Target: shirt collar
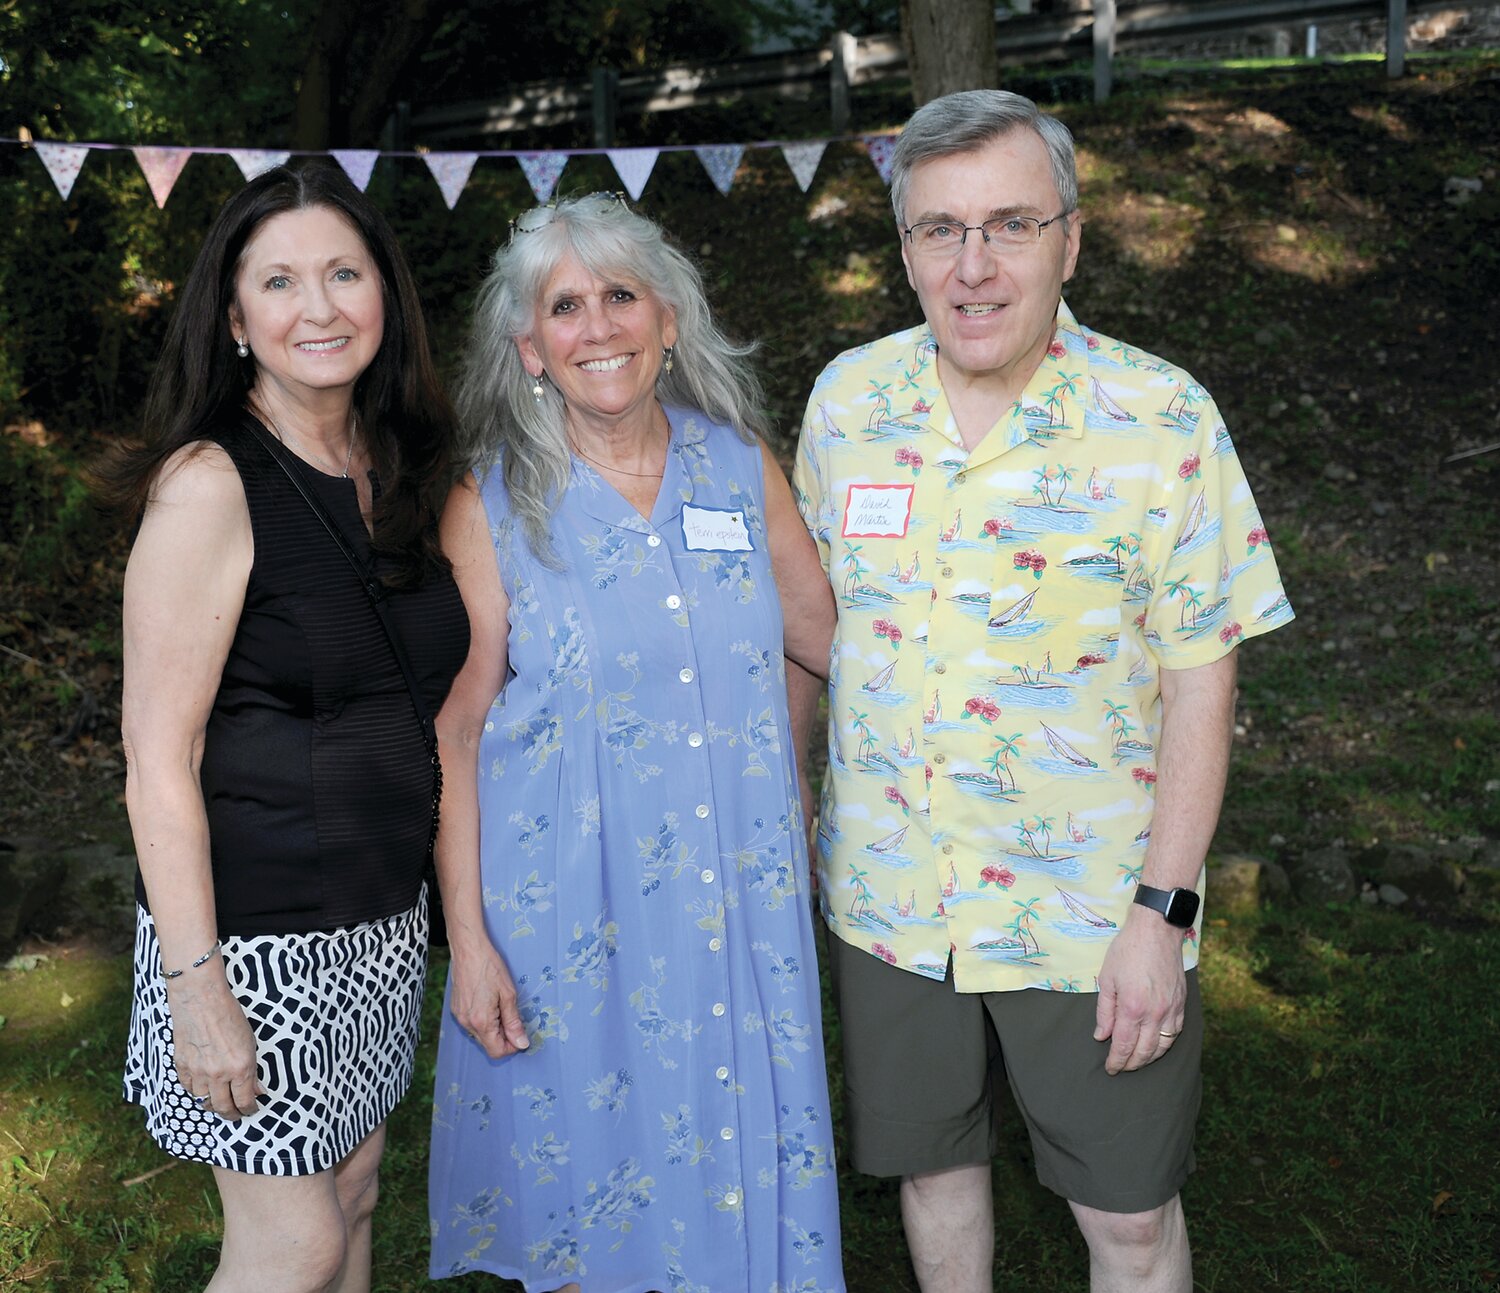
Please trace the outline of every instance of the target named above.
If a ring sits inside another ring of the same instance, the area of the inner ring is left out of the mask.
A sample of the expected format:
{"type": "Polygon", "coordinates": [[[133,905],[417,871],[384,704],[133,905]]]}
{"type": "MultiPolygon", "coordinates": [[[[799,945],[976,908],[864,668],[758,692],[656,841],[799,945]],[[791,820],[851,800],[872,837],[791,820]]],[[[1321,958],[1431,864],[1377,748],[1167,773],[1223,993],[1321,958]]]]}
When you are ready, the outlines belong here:
{"type": "MultiPolygon", "coordinates": [[[[1000,417],[988,435],[969,453],[968,465],[976,466],[1030,441],[1060,438],[1080,439],[1083,435],[1087,393],[1089,354],[1088,335],[1077,321],[1064,300],[1058,302],[1052,342],[1020,398],[1019,404],[1000,417]]],[[[957,430],[951,427],[951,415],[936,367],[932,362],[929,390],[923,397],[933,414],[928,426],[958,444],[957,430]]],[[[935,356],[936,345],[929,325],[914,330],[914,354],[926,349],[935,356]]]]}

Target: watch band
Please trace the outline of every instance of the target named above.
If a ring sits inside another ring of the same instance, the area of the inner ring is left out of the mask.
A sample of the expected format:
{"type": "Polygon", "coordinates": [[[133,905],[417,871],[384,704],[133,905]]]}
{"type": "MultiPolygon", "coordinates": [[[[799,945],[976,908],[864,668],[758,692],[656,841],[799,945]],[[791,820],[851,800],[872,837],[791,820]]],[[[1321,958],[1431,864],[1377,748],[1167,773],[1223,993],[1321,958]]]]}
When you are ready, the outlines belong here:
{"type": "Polygon", "coordinates": [[[1197,893],[1193,889],[1177,888],[1166,890],[1138,883],[1133,902],[1157,911],[1167,923],[1182,929],[1191,928],[1198,913],[1199,901],[1197,893]]]}

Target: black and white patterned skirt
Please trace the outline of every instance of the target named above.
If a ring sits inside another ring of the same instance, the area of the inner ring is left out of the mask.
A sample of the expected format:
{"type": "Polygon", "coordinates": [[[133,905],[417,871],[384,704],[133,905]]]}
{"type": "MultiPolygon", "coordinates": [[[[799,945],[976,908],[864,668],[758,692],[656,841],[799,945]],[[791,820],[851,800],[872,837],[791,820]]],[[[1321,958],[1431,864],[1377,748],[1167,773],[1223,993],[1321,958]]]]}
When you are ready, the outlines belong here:
{"type": "Polygon", "coordinates": [[[149,1134],[171,1156],[242,1172],[278,1176],[305,1175],[334,1167],[385,1119],[410,1086],[424,989],[428,934],[426,889],[416,906],[406,913],[329,932],[224,939],[222,952],[231,991],[240,1002],[257,1041],[257,1074],[269,1095],[258,1112],[235,1122],[199,1109],[175,1075],[171,1020],[153,918],[138,908],[134,964],[134,995],[123,1087],[124,1099],[144,1107],[149,1134]]]}

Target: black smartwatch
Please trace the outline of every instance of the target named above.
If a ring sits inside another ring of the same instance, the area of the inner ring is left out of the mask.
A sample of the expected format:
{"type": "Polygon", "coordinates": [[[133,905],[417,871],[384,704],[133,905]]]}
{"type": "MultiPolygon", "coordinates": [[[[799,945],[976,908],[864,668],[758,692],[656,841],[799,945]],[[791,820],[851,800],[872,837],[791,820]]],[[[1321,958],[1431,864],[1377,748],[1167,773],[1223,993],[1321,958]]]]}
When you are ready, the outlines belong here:
{"type": "Polygon", "coordinates": [[[1177,888],[1165,890],[1138,883],[1133,902],[1148,907],[1158,912],[1169,925],[1184,929],[1191,928],[1198,913],[1200,902],[1198,894],[1193,889],[1177,888]]]}

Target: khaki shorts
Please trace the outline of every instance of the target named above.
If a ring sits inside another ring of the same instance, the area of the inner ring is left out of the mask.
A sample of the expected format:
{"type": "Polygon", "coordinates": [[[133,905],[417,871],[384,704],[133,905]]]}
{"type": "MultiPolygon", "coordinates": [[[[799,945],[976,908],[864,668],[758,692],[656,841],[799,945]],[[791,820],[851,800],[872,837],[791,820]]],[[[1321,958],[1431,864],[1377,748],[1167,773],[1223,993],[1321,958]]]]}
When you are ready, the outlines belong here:
{"type": "Polygon", "coordinates": [[[905,1176],[989,1161],[997,1150],[995,1107],[1003,1076],[1028,1129],[1041,1183],[1065,1199],[1106,1212],[1131,1213],[1153,1210],[1173,1198],[1194,1168],[1193,1135],[1201,1094],[1202,1011],[1196,970],[1188,972],[1185,1028],[1164,1057],[1136,1071],[1109,1076],[1103,1068],[1110,1043],[1093,1041],[1097,995],[1031,990],[970,994],[894,966],[829,935],[829,963],[843,1039],[846,1124],[851,1160],[858,1171],[877,1176],[905,1176]]]}

